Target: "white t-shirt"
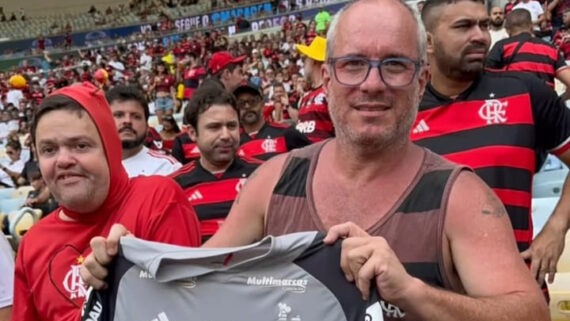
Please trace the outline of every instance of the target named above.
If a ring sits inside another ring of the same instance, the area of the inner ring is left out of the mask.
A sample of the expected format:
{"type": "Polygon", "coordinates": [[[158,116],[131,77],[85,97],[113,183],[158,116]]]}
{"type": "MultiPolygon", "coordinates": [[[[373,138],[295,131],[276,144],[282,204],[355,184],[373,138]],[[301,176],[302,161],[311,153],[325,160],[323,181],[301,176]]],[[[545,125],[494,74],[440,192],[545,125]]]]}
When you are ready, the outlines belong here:
{"type": "Polygon", "coordinates": [[[3,308],[11,306],[13,302],[13,298],[14,268],[14,260],[12,248],[6,239],[4,235],[0,235],[0,308],[3,308]]]}
{"type": "MultiPolygon", "coordinates": [[[[529,11],[531,15],[531,19],[533,23],[538,20],[539,16],[545,13],[542,7],[538,1],[531,0],[530,2],[524,3],[522,2],[513,7],[513,11],[515,9],[525,9],[529,11]]],[[[540,28],[537,26],[535,26],[535,29],[540,28]]]]}
{"type": "Polygon", "coordinates": [[[24,96],[21,90],[11,89],[13,90],[8,91],[6,98],[6,102],[8,103],[12,103],[17,109],[19,107],[19,103],[24,97],[24,96]]]}
{"type": "Polygon", "coordinates": [[[145,70],[150,71],[152,67],[152,57],[149,55],[145,53],[140,57],[140,61],[141,69],[145,70]]]}
{"type": "MultiPolygon", "coordinates": [[[[4,163],[4,167],[13,172],[20,173],[21,173],[23,169],[25,164],[24,160],[20,158],[20,159],[15,162],[11,163],[4,163]]],[[[0,181],[5,184],[9,186],[14,187],[14,183],[10,176],[4,171],[0,169],[0,181]]]]}
{"type": "Polygon", "coordinates": [[[508,33],[507,33],[505,28],[504,27],[498,30],[489,30],[491,38],[491,44],[489,50],[491,50],[496,42],[501,41],[499,40],[505,39],[509,37],[508,33]]]}
{"type": "Polygon", "coordinates": [[[127,172],[129,177],[157,175],[165,176],[171,174],[182,166],[177,160],[170,156],[149,149],[143,146],[140,152],[129,158],[123,160],[122,162],[123,166],[127,172]]]}

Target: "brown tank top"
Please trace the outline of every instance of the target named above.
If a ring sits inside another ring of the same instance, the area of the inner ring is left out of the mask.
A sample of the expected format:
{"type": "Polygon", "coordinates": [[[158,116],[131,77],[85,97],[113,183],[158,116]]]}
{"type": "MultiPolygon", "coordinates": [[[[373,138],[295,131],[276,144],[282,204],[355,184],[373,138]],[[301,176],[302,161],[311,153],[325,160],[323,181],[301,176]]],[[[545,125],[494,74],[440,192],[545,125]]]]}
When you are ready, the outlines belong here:
{"type": "MultiPolygon", "coordinates": [[[[384,237],[403,264],[409,274],[433,286],[445,288],[459,292],[464,291],[451,285],[457,282],[449,282],[450,276],[446,275],[443,264],[443,231],[447,205],[451,188],[459,173],[467,168],[455,165],[426,149],[424,158],[419,170],[412,182],[389,212],[367,231],[371,235],[384,237]]],[[[279,235],[296,232],[317,230],[324,231],[325,229],[316,211],[312,190],[313,177],[319,154],[326,142],[291,151],[285,163],[280,178],[273,191],[268,208],[265,231],[267,235],[279,235]]],[[[417,320],[407,316],[398,316],[398,311],[394,310],[393,320],[417,320]]],[[[387,320],[392,320],[388,314],[387,320]]]]}

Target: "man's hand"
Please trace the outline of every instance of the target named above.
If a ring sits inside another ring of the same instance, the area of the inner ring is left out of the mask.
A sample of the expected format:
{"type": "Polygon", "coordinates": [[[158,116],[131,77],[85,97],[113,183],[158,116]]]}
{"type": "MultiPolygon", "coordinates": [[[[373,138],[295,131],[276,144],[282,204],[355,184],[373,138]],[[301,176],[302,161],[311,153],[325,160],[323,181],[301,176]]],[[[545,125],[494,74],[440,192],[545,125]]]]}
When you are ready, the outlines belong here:
{"type": "Polygon", "coordinates": [[[399,260],[384,238],[380,237],[370,237],[367,232],[352,222],[348,222],[331,227],[323,241],[327,244],[331,244],[335,242],[339,239],[344,239],[341,254],[341,267],[348,281],[354,281],[356,285],[362,294],[364,299],[369,298],[371,281],[375,279],[377,290],[381,293],[383,298],[389,301],[396,301],[406,296],[405,295],[417,280],[408,274],[399,260]]]}
{"type": "Polygon", "coordinates": [[[336,225],[330,228],[323,242],[330,245],[337,241],[339,239],[344,239],[350,237],[367,237],[369,236],[366,231],[365,231],[353,222],[348,222],[336,225]]]}
{"type": "Polygon", "coordinates": [[[111,229],[107,238],[101,237],[100,236],[92,238],[90,244],[92,251],[83,263],[80,270],[80,274],[85,283],[97,290],[104,289],[108,286],[104,280],[108,274],[106,266],[110,264],[114,256],[117,254],[120,237],[131,235],[123,225],[119,224],[114,224],[111,229]]]}
{"type": "Polygon", "coordinates": [[[555,275],[557,263],[564,249],[566,229],[559,227],[553,222],[548,222],[552,224],[545,225],[541,232],[537,235],[529,249],[521,253],[522,258],[526,260],[531,260],[530,270],[533,277],[536,278],[538,283],[542,286],[544,282],[546,273],[548,273],[548,282],[553,283],[555,275]]]}
{"type": "Polygon", "coordinates": [[[28,198],[25,202],[25,206],[32,207],[33,207],[38,203],[38,199],[36,198],[28,198]]]}
{"type": "Polygon", "coordinates": [[[418,280],[407,273],[404,267],[385,239],[381,237],[352,237],[344,240],[341,253],[341,267],[348,281],[354,281],[357,287],[363,295],[363,299],[368,299],[370,290],[371,280],[375,280],[378,293],[381,293],[383,299],[396,303],[403,299],[405,299],[415,285],[418,284],[418,280]]]}

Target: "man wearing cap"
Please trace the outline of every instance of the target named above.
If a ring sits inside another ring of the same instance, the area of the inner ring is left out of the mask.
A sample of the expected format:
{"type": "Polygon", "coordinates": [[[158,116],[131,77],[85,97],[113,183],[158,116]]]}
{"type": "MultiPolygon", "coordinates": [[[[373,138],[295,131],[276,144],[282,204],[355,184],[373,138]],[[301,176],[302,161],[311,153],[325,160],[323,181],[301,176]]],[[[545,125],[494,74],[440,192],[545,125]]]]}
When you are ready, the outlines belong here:
{"type": "Polygon", "coordinates": [[[297,51],[304,56],[304,77],[312,89],[302,97],[299,104],[298,123],[296,127],[300,132],[304,134],[313,142],[318,142],[334,136],[334,127],[329,114],[327,101],[323,86],[323,82],[321,72],[321,67],[325,60],[326,44],[326,39],[318,36],[312,41],[310,46],[296,44],[297,51]]]}
{"type": "Polygon", "coordinates": [[[86,84],[66,87],[47,97],[40,105],[31,128],[31,133],[43,178],[60,207],[29,230],[19,247],[16,264],[13,313],[12,320],[25,321],[55,320],[62,321],[78,320],[88,290],[79,276],[79,267],[89,252],[90,240],[95,236],[108,234],[113,223],[124,223],[134,235],[143,239],[187,246],[199,246],[200,238],[195,212],[188,203],[181,189],[170,179],[158,176],[142,177],[130,180],[121,163],[121,142],[115,129],[115,124],[103,92],[90,83],[86,84]]]}
{"type": "Polygon", "coordinates": [[[243,81],[243,72],[241,66],[242,62],[245,60],[246,56],[234,57],[227,51],[220,51],[213,54],[208,64],[208,71],[210,75],[202,84],[202,86],[208,86],[212,84],[223,87],[227,91],[230,93],[243,81]]]}
{"type": "Polygon", "coordinates": [[[252,83],[247,83],[238,87],[234,92],[239,113],[242,131],[240,137],[240,147],[238,150],[238,155],[252,157],[264,161],[278,154],[284,153],[294,149],[303,147],[311,143],[304,135],[288,125],[279,123],[270,122],[266,122],[262,116],[262,111],[264,107],[262,94],[260,88],[256,85],[252,83]]]}
{"type": "Polygon", "coordinates": [[[122,145],[122,163],[129,177],[157,175],[168,175],[180,168],[182,165],[174,158],[159,151],[152,150],[144,146],[145,141],[149,127],[148,125],[149,111],[148,105],[143,93],[134,87],[121,85],[114,87],[107,92],[106,97],[111,109],[122,145]]]}

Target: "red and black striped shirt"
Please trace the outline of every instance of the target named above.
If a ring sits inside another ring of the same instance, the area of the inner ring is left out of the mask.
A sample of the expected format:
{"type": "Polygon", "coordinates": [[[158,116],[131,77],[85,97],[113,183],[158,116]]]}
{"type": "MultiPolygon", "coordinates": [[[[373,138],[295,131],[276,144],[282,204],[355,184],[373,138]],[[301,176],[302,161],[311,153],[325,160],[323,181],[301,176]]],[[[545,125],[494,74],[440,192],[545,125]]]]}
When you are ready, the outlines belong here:
{"type": "Polygon", "coordinates": [[[248,134],[242,131],[240,138],[241,145],[237,152],[238,156],[245,156],[265,161],[279,154],[288,152],[294,149],[303,147],[312,143],[309,139],[294,128],[288,125],[277,123],[268,123],[266,122],[260,130],[255,134],[248,134]]]}
{"type": "Polygon", "coordinates": [[[532,73],[547,83],[550,87],[554,88],[554,80],[557,72],[567,67],[564,55],[558,48],[540,38],[534,37],[529,33],[523,33],[516,36],[500,40],[494,45],[487,58],[486,67],[491,69],[495,69],[505,71],[519,71],[532,73]]]}
{"type": "Polygon", "coordinates": [[[328,105],[323,87],[322,86],[305,95],[301,100],[299,104],[298,124],[296,125],[297,130],[304,134],[313,142],[318,142],[335,136],[333,124],[328,111],[328,105]]]}
{"type": "Polygon", "coordinates": [[[552,90],[535,77],[521,73],[485,73],[464,92],[455,99],[451,99],[440,94],[429,84],[424,96],[410,138],[419,145],[426,147],[454,162],[472,167],[477,174],[493,189],[505,205],[513,227],[519,250],[524,251],[529,247],[533,237],[531,214],[532,181],[536,166],[536,155],[547,151],[559,156],[570,148],[570,112],[552,90]]]}
{"type": "Polygon", "coordinates": [[[262,162],[252,159],[236,157],[231,165],[223,173],[213,174],[202,167],[199,160],[192,161],[170,175],[182,188],[188,200],[195,210],[199,219],[202,241],[206,240],[216,232],[224,221],[230,210],[232,205],[240,190],[248,178],[262,162]]]}
{"type": "Polygon", "coordinates": [[[173,144],[172,149],[171,155],[175,158],[182,164],[186,164],[192,161],[200,158],[200,151],[196,143],[191,140],[187,132],[183,132],[175,137],[173,144]]]}

